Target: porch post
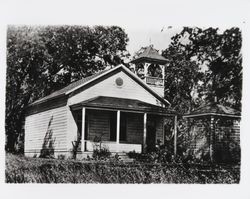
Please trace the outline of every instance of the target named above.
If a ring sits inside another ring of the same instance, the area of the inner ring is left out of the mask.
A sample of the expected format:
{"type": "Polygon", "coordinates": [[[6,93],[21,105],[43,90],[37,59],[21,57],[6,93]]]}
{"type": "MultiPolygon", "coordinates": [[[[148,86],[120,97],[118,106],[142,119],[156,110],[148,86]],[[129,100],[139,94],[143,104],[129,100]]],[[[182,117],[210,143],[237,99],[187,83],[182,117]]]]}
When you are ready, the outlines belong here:
{"type": "Polygon", "coordinates": [[[84,106],[82,109],[82,130],[81,145],[81,151],[84,152],[85,150],[85,121],[86,109],[84,106]]]}
{"type": "Polygon", "coordinates": [[[147,128],[147,113],[144,113],[144,124],[143,139],[143,148],[142,152],[146,152],[146,142],[147,128]]]}
{"type": "Polygon", "coordinates": [[[177,116],[174,116],[174,156],[178,155],[177,154],[177,116]]]}
{"type": "Polygon", "coordinates": [[[210,133],[209,148],[210,160],[213,161],[213,143],[214,129],[214,116],[211,116],[210,125],[210,133]]]}
{"type": "Polygon", "coordinates": [[[144,76],[146,77],[147,76],[149,64],[147,63],[145,63],[144,66],[144,76]]]}
{"type": "Polygon", "coordinates": [[[120,136],[120,110],[118,110],[117,113],[117,121],[116,136],[116,140],[117,146],[119,144],[120,136]]]}

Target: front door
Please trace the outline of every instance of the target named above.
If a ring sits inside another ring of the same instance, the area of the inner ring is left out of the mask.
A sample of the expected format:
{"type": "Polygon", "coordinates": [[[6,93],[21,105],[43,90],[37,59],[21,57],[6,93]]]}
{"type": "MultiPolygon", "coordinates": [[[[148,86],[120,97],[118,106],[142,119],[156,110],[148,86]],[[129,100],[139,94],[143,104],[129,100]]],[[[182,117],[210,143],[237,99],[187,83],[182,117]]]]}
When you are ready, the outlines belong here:
{"type": "Polygon", "coordinates": [[[147,152],[150,152],[154,150],[155,149],[156,135],[156,116],[152,115],[148,115],[147,124],[147,132],[146,141],[147,149],[146,147],[147,152]]]}
{"type": "Polygon", "coordinates": [[[110,111],[110,141],[116,141],[116,135],[117,119],[117,113],[113,111],[110,111]]]}

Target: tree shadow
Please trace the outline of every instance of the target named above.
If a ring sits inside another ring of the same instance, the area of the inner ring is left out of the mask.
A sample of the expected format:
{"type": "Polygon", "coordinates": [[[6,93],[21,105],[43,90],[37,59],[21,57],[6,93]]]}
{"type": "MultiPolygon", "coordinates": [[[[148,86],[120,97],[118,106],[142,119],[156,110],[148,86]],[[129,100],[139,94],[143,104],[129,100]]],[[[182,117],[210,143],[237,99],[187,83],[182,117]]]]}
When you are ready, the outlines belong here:
{"type": "Polygon", "coordinates": [[[55,138],[53,138],[53,130],[51,129],[51,125],[53,120],[53,116],[51,116],[48,126],[43,142],[42,148],[40,152],[40,156],[38,157],[45,158],[55,158],[54,151],[55,149],[54,148],[55,138]]]}

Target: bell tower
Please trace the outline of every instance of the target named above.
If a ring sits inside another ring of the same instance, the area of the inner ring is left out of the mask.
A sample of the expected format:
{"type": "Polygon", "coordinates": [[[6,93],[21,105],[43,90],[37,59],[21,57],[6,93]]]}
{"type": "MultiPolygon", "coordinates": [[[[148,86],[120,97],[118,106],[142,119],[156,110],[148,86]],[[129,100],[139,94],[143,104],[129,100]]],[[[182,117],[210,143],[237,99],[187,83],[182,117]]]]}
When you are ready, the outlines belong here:
{"type": "Polygon", "coordinates": [[[162,96],[164,96],[164,84],[165,72],[165,68],[167,61],[167,59],[160,55],[158,51],[152,47],[154,46],[152,45],[149,46],[144,48],[141,48],[137,53],[137,55],[131,62],[133,65],[134,70],[136,75],[140,77],[145,83],[155,91],[162,96]]]}

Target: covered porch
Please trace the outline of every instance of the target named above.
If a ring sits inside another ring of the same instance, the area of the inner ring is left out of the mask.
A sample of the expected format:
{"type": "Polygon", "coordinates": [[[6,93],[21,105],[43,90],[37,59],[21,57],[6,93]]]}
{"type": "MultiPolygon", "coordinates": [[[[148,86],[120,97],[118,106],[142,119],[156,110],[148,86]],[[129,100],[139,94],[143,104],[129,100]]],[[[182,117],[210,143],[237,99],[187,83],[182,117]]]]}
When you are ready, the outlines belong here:
{"type": "Polygon", "coordinates": [[[106,147],[111,152],[116,153],[120,153],[132,151],[139,152],[137,153],[153,150],[157,145],[164,144],[165,137],[164,130],[164,119],[167,118],[173,119],[175,116],[174,112],[162,107],[157,106],[140,101],[139,100],[108,97],[100,96],[95,98],[94,98],[71,106],[71,110],[77,125],[78,133],[78,138],[80,142],[78,149],[78,151],[85,152],[91,152],[96,148],[106,147]]]}

